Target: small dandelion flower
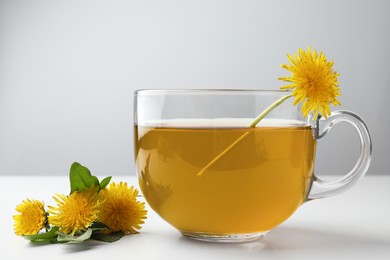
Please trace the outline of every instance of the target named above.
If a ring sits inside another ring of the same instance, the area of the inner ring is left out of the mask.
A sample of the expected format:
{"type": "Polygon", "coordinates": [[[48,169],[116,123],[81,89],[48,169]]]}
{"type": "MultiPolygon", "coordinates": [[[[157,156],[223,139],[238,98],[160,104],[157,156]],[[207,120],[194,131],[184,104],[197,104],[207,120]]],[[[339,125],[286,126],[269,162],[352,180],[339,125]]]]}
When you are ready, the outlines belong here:
{"type": "Polygon", "coordinates": [[[53,198],[57,203],[57,207],[49,206],[48,212],[51,214],[48,218],[50,224],[54,226],[59,227],[61,232],[67,234],[74,235],[78,231],[84,231],[96,220],[97,216],[99,210],[100,202],[98,198],[98,188],[93,187],[85,190],[73,192],[71,195],[67,196],[59,194],[56,194],[53,198]]]}
{"type": "Polygon", "coordinates": [[[128,188],[127,183],[120,182],[119,184],[111,183],[109,187],[104,189],[99,193],[102,198],[102,203],[98,217],[98,221],[107,225],[112,232],[119,231],[126,233],[137,233],[146,218],[147,211],[145,209],[145,204],[138,201],[137,200],[138,191],[132,186],[128,188]]]}
{"type": "Polygon", "coordinates": [[[278,79],[280,80],[292,83],[281,87],[281,89],[288,89],[293,90],[292,94],[295,98],[294,105],[298,103],[303,103],[302,110],[304,116],[306,116],[313,111],[315,112],[314,118],[316,119],[321,112],[324,117],[330,116],[330,104],[337,105],[341,105],[337,97],[340,96],[339,84],[337,79],[339,74],[333,70],[333,61],[328,62],[326,57],[322,52],[318,53],[309,47],[307,51],[300,49],[298,51],[298,55],[287,55],[290,63],[281,65],[282,68],[286,69],[293,74],[289,77],[282,77],[278,79]]]}
{"type": "Polygon", "coordinates": [[[13,216],[14,222],[14,230],[17,235],[32,235],[37,234],[40,230],[44,228],[47,222],[47,215],[44,209],[44,203],[36,200],[25,199],[16,208],[16,211],[21,213],[13,216]]]}

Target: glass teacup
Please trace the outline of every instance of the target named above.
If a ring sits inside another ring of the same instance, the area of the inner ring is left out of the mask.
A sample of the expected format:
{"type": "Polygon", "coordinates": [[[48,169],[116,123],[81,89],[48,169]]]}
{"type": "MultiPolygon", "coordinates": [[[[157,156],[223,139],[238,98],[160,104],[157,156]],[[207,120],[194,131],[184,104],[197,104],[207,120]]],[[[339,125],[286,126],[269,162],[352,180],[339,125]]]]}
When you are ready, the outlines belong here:
{"type": "Polygon", "coordinates": [[[301,204],[309,200],[330,196],[346,190],[366,173],[370,164],[372,148],[369,132],[363,120],[354,113],[347,111],[335,111],[327,119],[320,116],[315,120],[311,115],[303,117],[300,107],[292,105],[292,100],[288,100],[276,108],[254,127],[250,126],[254,118],[276,100],[286,95],[285,91],[227,90],[213,90],[140,90],[135,92],[135,112],[134,123],[135,145],[135,160],[141,190],[150,207],[185,236],[206,241],[233,242],[249,241],[259,238],[289,218],[301,204]],[[340,180],[330,182],[319,179],[314,173],[315,156],[317,140],[325,136],[332,126],[340,122],[351,123],[359,133],[361,148],[360,156],[354,168],[340,180]]]}

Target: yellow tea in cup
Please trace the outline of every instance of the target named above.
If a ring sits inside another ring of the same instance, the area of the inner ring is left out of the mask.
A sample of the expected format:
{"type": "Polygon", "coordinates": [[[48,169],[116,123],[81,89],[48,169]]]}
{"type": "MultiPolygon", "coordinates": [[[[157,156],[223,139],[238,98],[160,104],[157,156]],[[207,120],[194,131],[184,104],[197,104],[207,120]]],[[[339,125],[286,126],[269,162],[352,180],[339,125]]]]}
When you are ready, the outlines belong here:
{"type": "Polygon", "coordinates": [[[308,116],[303,116],[300,107],[292,104],[293,100],[287,100],[281,104],[258,123],[255,119],[259,113],[287,95],[283,91],[240,90],[140,90],[135,93],[134,135],[136,168],[141,190],[150,207],[185,236],[206,241],[229,242],[242,242],[259,238],[286,220],[306,201],[330,196],[346,190],[356,183],[367,171],[370,161],[372,149],[370,136],[363,120],[354,113],[347,111],[335,111],[327,118],[308,116]],[[314,175],[315,153],[318,139],[323,138],[333,126],[343,121],[354,126],[359,135],[361,147],[360,156],[354,168],[338,181],[325,181],[314,175]]]}
{"type": "Polygon", "coordinates": [[[157,123],[158,127],[136,125],[134,130],[137,134],[136,143],[136,163],[141,173],[140,184],[142,191],[150,206],[164,219],[182,232],[187,233],[195,232],[225,234],[243,234],[257,232],[265,232],[287,219],[305,199],[309,188],[314,164],[315,142],[311,128],[294,121],[266,120],[259,127],[253,128],[246,127],[248,120],[227,120],[222,119],[206,120],[194,119],[196,120],[173,120],[157,123]],[[249,133],[226,154],[199,176],[199,171],[228,146],[249,131],[249,133]],[[213,124],[209,127],[205,126],[209,122],[213,124]]]}

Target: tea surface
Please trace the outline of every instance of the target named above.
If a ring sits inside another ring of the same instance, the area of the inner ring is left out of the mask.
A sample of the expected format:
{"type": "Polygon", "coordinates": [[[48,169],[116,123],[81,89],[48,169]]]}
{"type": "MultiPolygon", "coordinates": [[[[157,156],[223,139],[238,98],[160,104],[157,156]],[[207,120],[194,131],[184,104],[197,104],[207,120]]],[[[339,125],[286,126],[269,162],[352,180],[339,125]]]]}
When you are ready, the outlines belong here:
{"type": "Polygon", "coordinates": [[[305,199],[313,172],[316,143],[309,127],[283,122],[264,122],[260,127],[250,128],[228,122],[220,123],[209,126],[194,127],[199,124],[198,120],[164,122],[154,126],[134,126],[136,163],[141,189],[148,203],[162,218],[181,231],[223,234],[241,234],[267,231],[286,220],[301,204],[305,199]],[[243,135],[246,136],[199,176],[199,172],[225,149],[243,135]]]}

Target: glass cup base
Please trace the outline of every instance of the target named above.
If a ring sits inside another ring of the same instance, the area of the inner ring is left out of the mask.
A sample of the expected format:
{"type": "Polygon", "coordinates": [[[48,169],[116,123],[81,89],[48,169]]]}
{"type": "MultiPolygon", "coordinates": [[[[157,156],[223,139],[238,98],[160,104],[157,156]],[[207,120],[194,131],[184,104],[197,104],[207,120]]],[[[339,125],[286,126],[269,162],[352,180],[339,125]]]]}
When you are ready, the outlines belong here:
{"type": "Polygon", "coordinates": [[[250,233],[246,234],[214,234],[195,232],[181,232],[182,235],[189,238],[197,240],[206,242],[227,243],[239,243],[248,242],[260,239],[264,237],[264,236],[267,232],[250,233]]]}

